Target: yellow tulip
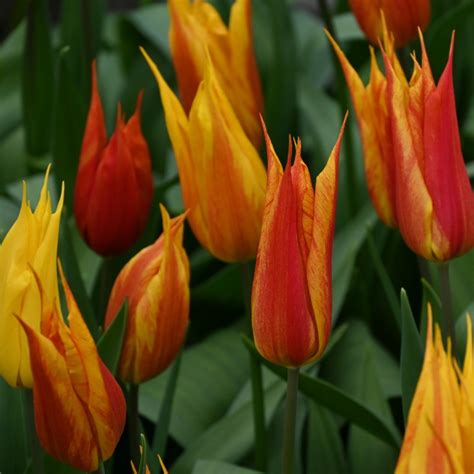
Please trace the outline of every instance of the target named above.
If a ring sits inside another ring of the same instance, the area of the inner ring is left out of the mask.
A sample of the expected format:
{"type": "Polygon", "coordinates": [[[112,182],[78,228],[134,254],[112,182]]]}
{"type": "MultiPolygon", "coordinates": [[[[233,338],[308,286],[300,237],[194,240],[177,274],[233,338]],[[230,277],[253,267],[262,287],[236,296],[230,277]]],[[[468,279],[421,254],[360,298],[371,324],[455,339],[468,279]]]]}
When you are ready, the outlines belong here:
{"type": "Polygon", "coordinates": [[[26,183],[23,184],[23,198],[18,218],[6,235],[0,247],[0,374],[12,387],[32,387],[32,379],[28,343],[18,318],[27,323],[33,329],[39,332],[41,317],[41,296],[33,274],[36,273],[49,300],[58,302],[57,261],[57,251],[59,230],[64,194],[63,188],[56,211],[52,213],[50,196],[47,190],[49,170],[47,170],[37,207],[33,213],[27,198],[26,183]]]}

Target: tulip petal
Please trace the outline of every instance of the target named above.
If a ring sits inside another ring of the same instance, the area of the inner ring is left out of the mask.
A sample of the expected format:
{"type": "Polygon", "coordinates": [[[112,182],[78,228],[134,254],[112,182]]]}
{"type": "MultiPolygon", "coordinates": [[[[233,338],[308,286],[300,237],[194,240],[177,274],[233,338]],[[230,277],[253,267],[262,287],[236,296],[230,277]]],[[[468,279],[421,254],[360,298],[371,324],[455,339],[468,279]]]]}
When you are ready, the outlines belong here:
{"type": "MultiPolygon", "coordinates": [[[[448,63],[441,77],[437,87],[430,90],[425,99],[424,145],[425,149],[424,164],[424,174],[427,187],[433,202],[433,254],[437,260],[446,260],[455,255],[464,253],[474,246],[474,196],[465,167],[462,152],[457,118],[452,75],[454,40],[453,36],[448,63]]],[[[423,45],[424,57],[424,62],[427,61],[425,49],[423,45]]]]}
{"type": "Polygon", "coordinates": [[[318,176],[316,182],[314,204],[314,215],[311,246],[307,262],[307,280],[319,342],[317,349],[311,360],[317,359],[323,353],[329,338],[332,319],[332,255],[337,197],[340,149],[347,119],[346,115],[335,145],[324,169],[318,176]]]}

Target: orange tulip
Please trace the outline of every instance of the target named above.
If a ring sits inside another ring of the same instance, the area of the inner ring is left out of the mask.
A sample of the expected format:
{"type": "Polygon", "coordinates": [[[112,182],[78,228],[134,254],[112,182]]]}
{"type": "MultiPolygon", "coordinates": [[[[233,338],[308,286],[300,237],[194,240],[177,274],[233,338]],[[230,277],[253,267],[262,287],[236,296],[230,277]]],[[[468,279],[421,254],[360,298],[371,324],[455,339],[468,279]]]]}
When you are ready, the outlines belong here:
{"type": "Polygon", "coordinates": [[[126,264],[116,279],[111,294],[105,318],[105,328],[110,325],[125,300],[128,299],[128,321],[119,368],[120,377],[127,382],[138,384],[155,376],[164,371],[175,358],[183,342],[188,324],[189,306],[189,264],[187,255],[182,245],[183,229],[185,214],[171,220],[165,208],[161,206],[164,233],[150,246],[143,249],[126,264]]]}
{"type": "MultiPolygon", "coordinates": [[[[343,52],[328,32],[327,33],[341,64],[350,92],[357,117],[363,145],[365,174],[370,197],[380,219],[387,225],[391,227],[397,227],[395,191],[395,169],[391,131],[391,124],[387,94],[387,80],[379,68],[374,51],[371,47],[371,71],[369,83],[365,86],[355,69],[350,64],[343,52]]],[[[395,54],[393,37],[384,28],[383,42],[387,57],[391,61],[394,70],[403,77],[403,71],[395,54]]]]}
{"type": "Polygon", "coordinates": [[[55,305],[50,303],[38,279],[43,303],[41,333],[36,331],[24,321],[20,320],[28,340],[33,381],[33,392],[36,430],[42,447],[51,455],[61,461],[82,470],[95,471],[101,462],[111,457],[124,427],[126,411],[124,396],[117,382],[99,357],[95,344],[85,324],[69,287],[61,272],[63,284],[69,311],[69,328],[65,323],[55,305]]]}
{"type": "Polygon", "coordinates": [[[409,82],[395,70],[389,58],[385,59],[388,84],[387,88],[392,130],[393,150],[395,169],[397,219],[402,236],[409,247],[417,254],[428,260],[445,261],[469,251],[474,245],[474,194],[469,181],[462,153],[456,112],[452,73],[454,41],[451,45],[448,63],[437,86],[434,81],[422,37],[422,66],[415,62],[414,74],[409,82]]]}
{"type": "Polygon", "coordinates": [[[424,362],[410,410],[404,439],[395,474],[416,474],[421,473],[460,474],[473,472],[474,460],[472,448],[474,437],[474,389],[472,371],[472,343],[471,322],[468,316],[468,338],[463,373],[457,367],[456,362],[452,360],[449,347],[446,354],[443,345],[440,329],[436,326],[434,342],[433,337],[431,307],[428,309],[428,326],[424,362]]]}
{"type": "Polygon", "coordinates": [[[198,90],[188,118],[177,98],[164,80],[156,66],[146,53],[142,51],[157,81],[160,90],[168,131],[173,147],[178,168],[185,207],[189,209],[188,220],[193,231],[200,243],[219,259],[229,262],[249,260],[256,255],[262,220],[266,181],[265,168],[256,150],[245,134],[218,80],[212,63],[208,57],[205,77],[198,90]]]}
{"type": "Polygon", "coordinates": [[[259,76],[256,63],[253,45],[251,0],[236,0],[231,9],[229,27],[224,24],[218,13],[212,5],[202,0],[193,1],[187,0],[168,0],[171,19],[170,40],[172,57],[176,72],[182,101],[185,112],[189,113],[200,84],[206,75],[207,54],[209,54],[215,67],[217,78],[232,106],[244,130],[254,145],[259,146],[261,138],[261,131],[258,117],[263,111],[263,102],[259,76]]]}
{"type": "Polygon", "coordinates": [[[314,192],[308,170],[301,157],[301,141],[297,142],[294,163],[291,167],[292,147],[290,142],[287,165],[284,172],[264,127],[268,161],[268,183],[265,208],[254,278],[252,296],[252,323],[255,342],[260,354],[271,362],[288,367],[299,367],[320,357],[327,346],[331,328],[332,312],[332,253],[337,191],[339,152],[345,123],[344,121],[338,140],[324,169],[317,178],[314,192]]]}
{"type": "Polygon", "coordinates": [[[424,31],[429,22],[431,13],[431,4],[430,0],[349,0],[350,6],[362,30],[363,30],[370,42],[377,44],[383,32],[383,22],[381,12],[383,12],[389,30],[394,33],[397,48],[402,47],[417,36],[418,27],[424,31]]]}
{"type": "Polygon", "coordinates": [[[82,147],[74,195],[74,212],[79,230],[90,247],[98,253],[108,256],[124,252],[135,242],[145,227],[151,206],[153,187],[150,156],[147,144],[141,132],[140,117],[142,94],[138,97],[135,113],[126,124],[120,106],[118,107],[116,129],[110,140],[107,139],[103,110],[97,86],[96,71],[94,62],[92,80],[92,97],[82,147]]]}

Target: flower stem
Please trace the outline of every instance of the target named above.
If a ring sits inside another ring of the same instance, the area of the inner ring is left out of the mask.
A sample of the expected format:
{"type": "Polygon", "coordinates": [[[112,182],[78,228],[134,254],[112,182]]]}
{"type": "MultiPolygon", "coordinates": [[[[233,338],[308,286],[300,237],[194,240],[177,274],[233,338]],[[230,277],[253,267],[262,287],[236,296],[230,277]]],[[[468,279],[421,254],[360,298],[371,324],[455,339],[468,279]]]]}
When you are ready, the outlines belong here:
{"type": "MultiPolygon", "coordinates": [[[[346,196],[349,209],[351,214],[355,214],[358,208],[359,195],[357,187],[356,169],[354,159],[354,146],[353,142],[351,122],[349,121],[346,126],[346,131],[343,142],[345,153],[345,158],[344,162],[346,167],[346,172],[348,183],[348,187],[346,196]]],[[[347,89],[343,72],[334,50],[331,55],[333,59],[334,69],[336,75],[338,98],[341,111],[341,117],[344,118],[349,108],[349,101],[347,89]]],[[[337,43],[339,42],[334,26],[331,13],[326,0],[318,0],[321,16],[325,24],[326,28],[337,43]]]]}
{"type": "Polygon", "coordinates": [[[297,401],[299,369],[290,368],[288,369],[287,390],[286,413],[285,419],[284,438],[282,474],[293,474],[294,470],[294,458],[295,436],[296,407],[297,401]]]}
{"type": "Polygon", "coordinates": [[[22,394],[23,410],[29,447],[31,452],[32,462],[32,471],[36,474],[43,474],[43,455],[36,432],[34,416],[33,399],[33,394],[31,389],[22,389],[22,394]]]}
{"type": "Polygon", "coordinates": [[[139,447],[140,443],[139,432],[138,405],[138,398],[139,386],[134,384],[130,384],[128,395],[128,404],[127,411],[130,452],[130,456],[135,465],[138,466],[140,462],[140,452],[139,447]]]}
{"type": "Polygon", "coordinates": [[[445,325],[448,336],[451,340],[452,344],[452,351],[455,356],[457,356],[457,347],[456,343],[455,326],[452,305],[452,298],[449,274],[449,262],[444,263],[440,263],[438,267],[440,280],[440,292],[441,302],[445,325]]]}

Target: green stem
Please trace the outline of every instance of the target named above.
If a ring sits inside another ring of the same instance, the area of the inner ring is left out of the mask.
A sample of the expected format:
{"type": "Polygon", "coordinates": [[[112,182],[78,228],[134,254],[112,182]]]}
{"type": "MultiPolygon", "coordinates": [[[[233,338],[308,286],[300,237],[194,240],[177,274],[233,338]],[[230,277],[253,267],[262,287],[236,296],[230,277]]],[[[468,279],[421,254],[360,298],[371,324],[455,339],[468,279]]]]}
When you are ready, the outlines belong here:
{"type": "Polygon", "coordinates": [[[139,447],[140,443],[139,430],[138,405],[138,398],[139,386],[134,384],[130,384],[128,395],[127,417],[128,419],[128,429],[130,448],[130,456],[135,465],[138,466],[141,458],[139,447]]]}
{"type": "Polygon", "coordinates": [[[32,471],[36,474],[43,474],[43,453],[37,436],[34,417],[33,396],[32,390],[28,389],[22,389],[22,397],[24,417],[28,439],[29,448],[31,452],[32,464],[32,471]]]}
{"type": "MultiPolygon", "coordinates": [[[[356,174],[356,170],[353,152],[354,148],[351,123],[349,120],[346,126],[346,131],[343,142],[345,153],[345,164],[348,183],[348,187],[346,195],[348,204],[351,214],[355,214],[358,208],[359,201],[359,197],[356,174]]],[[[344,118],[349,108],[349,101],[348,92],[343,72],[336,54],[332,50],[332,55],[337,84],[338,97],[342,118],[344,118]]],[[[331,13],[326,0],[318,0],[321,16],[325,24],[326,28],[337,43],[340,43],[335,30],[331,13]]]]}
{"type": "MultiPolygon", "coordinates": [[[[257,356],[249,353],[249,357],[252,389],[253,415],[255,442],[255,464],[257,469],[266,473],[266,436],[265,413],[265,405],[262,376],[262,369],[257,356]]],[[[241,264],[242,278],[243,294],[246,311],[247,319],[251,327],[251,301],[252,279],[252,270],[249,262],[241,264]]]]}
{"type": "Polygon", "coordinates": [[[297,402],[299,369],[288,368],[287,390],[286,413],[285,419],[283,457],[282,474],[294,474],[294,459],[295,437],[296,408],[297,402]]]}
{"type": "Polygon", "coordinates": [[[99,465],[97,470],[95,471],[93,471],[97,474],[105,474],[105,469],[104,464],[102,461],[99,465]]]}
{"type": "Polygon", "coordinates": [[[455,330],[455,324],[452,305],[452,297],[450,285],[449,270],[449,262],[439,264],[438,269],[439,269],[440,285],[440,292],[441,302],[445,325],[448,336],[451,340],[452,344],[452,353],[457,355],[456,348],[457,350],[455,330]]]}

